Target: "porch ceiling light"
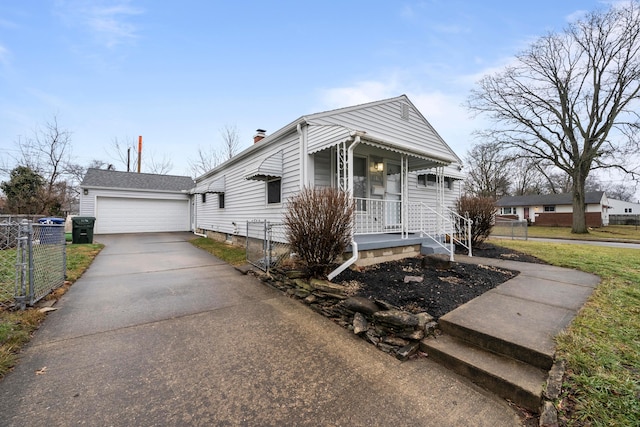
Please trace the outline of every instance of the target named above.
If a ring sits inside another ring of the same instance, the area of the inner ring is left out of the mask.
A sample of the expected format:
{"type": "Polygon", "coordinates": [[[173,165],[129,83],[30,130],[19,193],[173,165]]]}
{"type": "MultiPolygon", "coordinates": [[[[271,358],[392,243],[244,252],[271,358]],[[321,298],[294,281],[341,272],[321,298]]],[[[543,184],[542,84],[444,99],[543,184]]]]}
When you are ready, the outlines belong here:
{"type": "Polygon", "coordinates": [[[383,171],[384,165],[382,162],[378,162],[374,164],[375,171],[376,170],[380,172],[383,171]]]}

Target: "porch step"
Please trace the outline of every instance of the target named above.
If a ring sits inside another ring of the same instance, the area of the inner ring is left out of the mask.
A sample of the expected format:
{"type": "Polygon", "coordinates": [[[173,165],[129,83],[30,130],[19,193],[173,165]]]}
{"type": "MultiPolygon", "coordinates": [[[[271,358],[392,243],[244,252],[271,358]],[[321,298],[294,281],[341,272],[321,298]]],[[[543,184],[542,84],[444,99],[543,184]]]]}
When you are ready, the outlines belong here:
{"type": "Polygon", "coordinates": [[[538,412],[541,402],[543,386],[547,378],[547,371],[518,360],[491,352],[458,338],[447,335],[441,335],[436,338],[430,337],[421,341],[420,346],[422,351],[427,353],[429,357],[441,363],[448,368],[466,377],[500,396],[534,412],[538,412]]]}
{"type": "Polygon", "coordinates": [[[433,241],[429,242],[423,242],[421,245],[421,254],[425,255],[436,254],[448,254],[447,250],[437,243],[433,241]]]}

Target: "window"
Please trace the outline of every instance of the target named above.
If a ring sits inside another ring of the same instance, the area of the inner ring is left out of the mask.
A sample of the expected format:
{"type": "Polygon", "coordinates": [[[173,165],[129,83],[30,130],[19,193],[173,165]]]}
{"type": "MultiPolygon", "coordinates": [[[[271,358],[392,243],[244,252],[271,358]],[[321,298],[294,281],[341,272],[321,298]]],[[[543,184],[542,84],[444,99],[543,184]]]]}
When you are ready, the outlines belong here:
{"type": "Polygon", "coordinates": [[[632,213],[632,208],[625,208],[625,213],[632,213]]]}
{"type": "Polygon", "coordinates": [[[555,205],[551,205],[547,206],[544,206],[544,212],[555,212],[556,209],[555,205]]]}
{"type": "Polygon", "coordinates": [[[449,189],[450,191],[453,187],[453,178],[449,177],[445,177],[445,188],[449,189]]]}
{"type": "Polygon", "coordinates": [[[218,206],[221,210],[222,209],[225,207],[225,202],[224,193],[219,193],[218,196],[218,206]]]}
{"type": "Polygon", "coordinates": [[[435,186],[436,184],[437,179],[435,174],[421,174],[423,175],[418,175],[418,185],[423,186],[435,186]]]}
{"type": "Polygon", "coordinates": [[[516,214],[516,208],[514,207],[502,207],[502,211],[501,214],[504,215],[511,215],[516,214]]]}
{"type": "Polygon", "coordinates": [[[267,181],[267,204],[277,204],[281,203],[281,178],[272,179],[267,181]]]}
{"type": "Polygon", "coordinates": [[[206,203],[206,193],[202,193],[201,195],[201,199],[202,203],[206,203]]]}

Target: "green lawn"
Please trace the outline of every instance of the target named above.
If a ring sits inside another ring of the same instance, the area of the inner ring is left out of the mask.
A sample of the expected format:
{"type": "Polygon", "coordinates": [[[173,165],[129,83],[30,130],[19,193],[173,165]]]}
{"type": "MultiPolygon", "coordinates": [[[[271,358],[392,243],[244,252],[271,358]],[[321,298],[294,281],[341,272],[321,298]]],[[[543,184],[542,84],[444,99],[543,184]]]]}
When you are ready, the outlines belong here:
{"type": "Polygon", "coordinates": [[[586,240],[603,240],[626,241],[631,241],[640,242],[640,227],[625,225],[612,225],[605,227],[595,228],[591,228],[588,234],[571,234],[571,227],[549,227],[533,225],[527,228],[528,237],[555,238],[586,240]]]}
{"type": "Polygon", "coordinates": [[[557,402],[561,417],[567,418],[567,425],[584,426],[640,426],[640,250],[526,241],[501,240],[497,244],[525,252],[558,266],[573,268],[599,275],[603,280],[568,329],[557,338],[557,357],[567,361],[567,374],[563,399],[557,402]]]}

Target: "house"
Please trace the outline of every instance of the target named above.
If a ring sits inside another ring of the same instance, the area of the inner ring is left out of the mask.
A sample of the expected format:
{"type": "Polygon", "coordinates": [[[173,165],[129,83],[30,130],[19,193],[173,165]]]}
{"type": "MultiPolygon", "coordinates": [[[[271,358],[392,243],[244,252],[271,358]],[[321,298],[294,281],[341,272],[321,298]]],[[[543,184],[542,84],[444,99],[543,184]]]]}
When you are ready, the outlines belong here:
{"type": "MultiPolygon", "coordinates": [[[[548,226],[572,226],[573,207],[572,203],[573,195],[569,193],[562,194],[509,196],[500,199],[495,203],[499,210],[499,215],[516,219],[526,220],[532,224],[548,226]]],[[[608,199],[603,191],[586,192],[585,199],[586,207],[585,211],[587,226],[594,227],[606,226],[609,224],[608,199]]]]}
{"type": "Polygon", "coordinates": [[[190,231],[192,214],[191,191],[195,183],[190,177],[115,171],[89,168],[80,186],[81,190],[79,212],[80,216],[89,216],[97,218],[93,229],[95,234],[155,232],[190,231]]]}
{"type": "Polygon", "coordinates": [[[640,223],[640,203],[628,202],[610,198],[608,199],[610,224],[627,225],[636,225],[640,223]]]}
{"type": "Polygon", "coordinates": [[[462,182],[461,161],[408,98],[403,95],[394,98],[303,116],[269,135],[263,129],[258,129],[252,146],[196,179],[194,223],[196,231],[218,239],[240,240],[246,235],[246,222],[258,219],[281,223],[286,209],[286,201],[305,187],[335,187],[350,192],[356,203],[355,245],[360,244],[360,249],[379,249],[385,245],[406,246],[427,234],[440,238],[441,247],[447,224],[451,225],[449,210],[460,195],[462,182]]]}

